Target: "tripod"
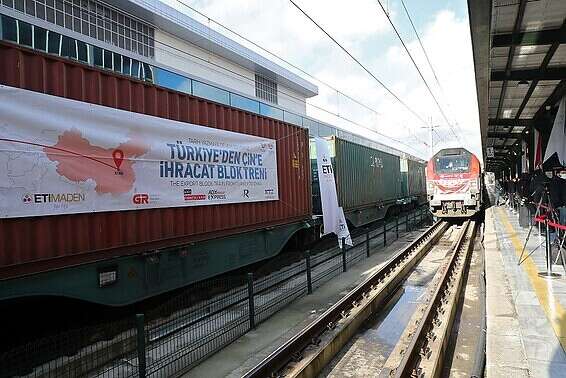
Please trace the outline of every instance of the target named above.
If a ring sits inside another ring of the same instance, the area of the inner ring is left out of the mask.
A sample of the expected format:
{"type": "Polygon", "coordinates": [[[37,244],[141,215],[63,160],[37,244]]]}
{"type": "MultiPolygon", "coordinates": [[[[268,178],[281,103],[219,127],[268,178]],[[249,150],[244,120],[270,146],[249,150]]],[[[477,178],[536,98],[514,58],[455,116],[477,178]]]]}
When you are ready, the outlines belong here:
{"type": "MultiPolygon", "coordinates": [[[[550,241],[550,229],[549,220],[556,224],[556,218],[549,191],[547,184],[544,184],[544,189],[539,200],[534,218],[535,222],[538,223],[544,222],[546,229],[546,235],[545,239],[546,249],[546,262],[547,268],[546,272],[540,272],[539,276],[550,278],[555,278],[560,276],[552,271],[552,256],[551,252],[552,248],[550,241]],[[546,209],[545,214],[542,214],[541,209],[546,209]]],[[[523,257],[535,223],[531,223],[530,227],[519,258],[518,265],[520,265],[538,249],[543,244],[541,243],[531,251],[528,254],[524,259],[523,257]]],[[[566,274],[566,261],[563,253],[562,248],[566,239],[566,233],[560,242],[558,251],[562,262],[563,268],[566,274]]],[[[560,232],[556,229],[558,238],[559,239],[560,232]]],[[[555,261],[555,263],[558,259],[558,255],[555,261]]]]}

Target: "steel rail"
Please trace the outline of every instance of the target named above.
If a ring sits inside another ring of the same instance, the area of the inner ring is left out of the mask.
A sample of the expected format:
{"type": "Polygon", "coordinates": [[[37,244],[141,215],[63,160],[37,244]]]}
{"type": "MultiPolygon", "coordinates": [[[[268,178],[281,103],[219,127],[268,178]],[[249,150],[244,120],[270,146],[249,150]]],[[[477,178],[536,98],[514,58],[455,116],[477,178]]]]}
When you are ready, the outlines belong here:
{"type": "Polygon", "coordinates": [[[380,296],[380,304],[385,303],[387,299],[394,291],[397,286],[405,277],[411,269],[432,246],[448,228],[448,223],[444,221],[438,221],[422,234],[408,246],[398,253],[383,266],[322,314],[322,315],[283,344],[243,376],[246,378],[259,377],[263,378],[276,376],[289,362],[295,359],[308,345],[318,344],[321,335],[326,331],[334,328],[335,324],[350,313],[353,308],[367,297],[367,293],[375,289],[376,285],[388,280],[388,284],[382,287],[376,296],[380,296]],[[402,266],[405,260],[415,254],[408,264],[400,272],[395,272],[397,268],[402,266]],[[415,253],[421,249],[420,253],[415,253]]]}
{"type": "Polygon", "coordinates": [[[398,367],[392,372],[396,378],[411,377],[434,377],[438,376],[442,367],[442,359],[448,346],[448,339],[452,328],[459,297],[463,284],[464,270],[470,257],[476,230],[476,223],[468,220],[464,225],[458,238],[453,248],[453,253],[447,266],[422,317],[416,330],[412,335],[408,346],[398,367]],[[427,345],[434,342],[441,350],[434,350],[427,345]],[[444,324],[438,319],[447,314],[444,324]]]}

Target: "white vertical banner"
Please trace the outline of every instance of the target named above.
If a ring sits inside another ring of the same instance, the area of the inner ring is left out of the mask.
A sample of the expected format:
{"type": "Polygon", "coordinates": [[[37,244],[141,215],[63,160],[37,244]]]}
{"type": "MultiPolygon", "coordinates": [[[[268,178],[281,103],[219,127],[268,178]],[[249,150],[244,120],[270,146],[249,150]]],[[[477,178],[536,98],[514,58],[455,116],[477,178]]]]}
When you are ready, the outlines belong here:
{"type": "Polygon", "coordinates": [[[542,164],[543,160],[542,159],[542,143],[540,133],[537,129],[533,129],[534,133],[534,170],[539,169],[542,164]]]}
{"type": "Polygon", "coordinates": [[[335,233],[338,237],[338,241],[341,247],[342,238],[345,238],[345,243],[351,246],[353,245],[347,225],[342,207],[339,207],[338,202],[336,187],[331,160],[330,152],[327,141],[321,138],[315,138],[317,157],[317,165],[319,181],[321,201],[324,225],[324,234],[335,233]]]}
{"type": "Polygon", "coordinates": [[[557,163],[561,164],[562,166],[566,165],[566,97],[563,97],[560,102],[559,108],[554,121],[553,126],[547,146],[543,161],[543,162],[547,162],[552,156],[556,154],[557,163]]]}
{"type": "Polygon", "coordinates": [[[523,140],[521,143],[522,143],[522,168],[521,172],[524,173],[528,173],[529,171],[529,166],[528,151],[527,142],[523,140]]]}

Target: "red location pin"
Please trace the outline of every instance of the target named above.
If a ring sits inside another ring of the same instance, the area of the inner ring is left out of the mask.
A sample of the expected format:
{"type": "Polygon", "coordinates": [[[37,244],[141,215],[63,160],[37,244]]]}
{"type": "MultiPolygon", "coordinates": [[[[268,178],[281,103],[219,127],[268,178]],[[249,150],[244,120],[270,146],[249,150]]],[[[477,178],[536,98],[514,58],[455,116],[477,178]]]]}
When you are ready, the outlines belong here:
{"type": "Polygon", "coordinates": [[[112,153],[112,156],[115,163],[116,168],[119,170],[121,165],[123,161],[124,155],[123,151],[119,149],[115,149],[112,153]]]}

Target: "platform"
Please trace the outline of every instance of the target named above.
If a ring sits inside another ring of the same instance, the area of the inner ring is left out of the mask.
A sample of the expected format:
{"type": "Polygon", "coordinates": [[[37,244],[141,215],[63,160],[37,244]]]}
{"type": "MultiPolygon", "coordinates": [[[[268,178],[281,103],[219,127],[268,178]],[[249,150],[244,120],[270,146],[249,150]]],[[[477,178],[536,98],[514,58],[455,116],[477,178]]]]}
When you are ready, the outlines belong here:
{"type": "Polygon", "coordinates": [[[486,214],[484,240],[486,272],[487,339],[486,354],[486,377],[566,377],[566,277],[562,265],[553,265],[553,271],[562,276],[554,279],[541,278],[538,273],[546,270],[544,237],[535,229],[527,245],[527,252],[542,246],[518,265],[519,258],[529,229],[519,227],[518,214],[504,206],[487,208],[486,214]]]}

